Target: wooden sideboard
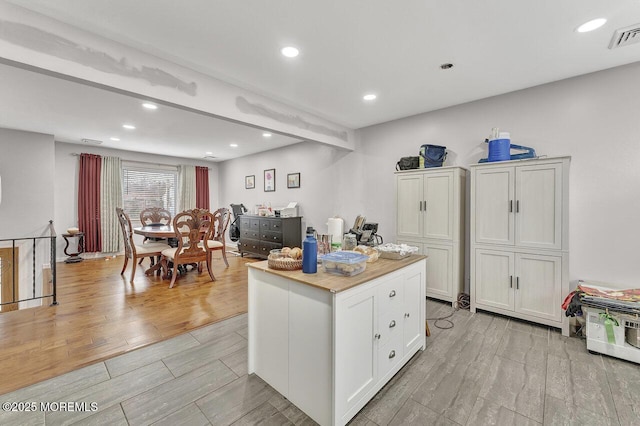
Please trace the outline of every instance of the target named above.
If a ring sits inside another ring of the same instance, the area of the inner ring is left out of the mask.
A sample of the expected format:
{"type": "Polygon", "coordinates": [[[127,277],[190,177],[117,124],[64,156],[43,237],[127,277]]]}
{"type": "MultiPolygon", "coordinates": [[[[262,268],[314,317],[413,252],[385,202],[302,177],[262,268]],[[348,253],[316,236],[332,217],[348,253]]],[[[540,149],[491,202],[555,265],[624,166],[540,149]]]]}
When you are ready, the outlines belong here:
{"type": "Polygon", "coordinates": [[[249,215],[242,215],[239,220],[240,226],[240,239],[238,243],[238,249],[242,256],[245,254],[251,254],[266,259],[271,249],[279,249],[285,246],[292,247],[302,247],[302,240],[301,217],[265,217],[249,215]]]}

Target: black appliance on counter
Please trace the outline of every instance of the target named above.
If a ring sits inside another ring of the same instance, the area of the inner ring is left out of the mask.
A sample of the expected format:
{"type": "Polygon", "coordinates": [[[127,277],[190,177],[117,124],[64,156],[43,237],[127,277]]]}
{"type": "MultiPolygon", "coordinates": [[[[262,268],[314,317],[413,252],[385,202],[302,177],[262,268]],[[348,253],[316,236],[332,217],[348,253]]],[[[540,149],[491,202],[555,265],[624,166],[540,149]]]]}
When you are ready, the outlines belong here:
{"type": "Polygon", "coordinates": [[[355,234],[357,242],[360,245],[375,246],[383,243],[383,238],[379,235],[377,235],[378,229],[378,223],[367,223],[365,216],[358,215],[355,221],[353,227],[349,231],[349,233],[355,234]]]}

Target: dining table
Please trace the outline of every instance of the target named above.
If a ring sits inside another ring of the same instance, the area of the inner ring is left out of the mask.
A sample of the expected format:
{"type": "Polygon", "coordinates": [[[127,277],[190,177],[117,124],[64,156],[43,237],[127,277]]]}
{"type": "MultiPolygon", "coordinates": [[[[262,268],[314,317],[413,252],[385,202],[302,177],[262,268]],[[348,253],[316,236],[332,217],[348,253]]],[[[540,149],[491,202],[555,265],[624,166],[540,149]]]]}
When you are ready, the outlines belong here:
{"type": "MultiPolygon", "coordinates": [[[[173,245],[171,239],[175,239],[175,233],[173,228],[171,225],[155,224],[151,224],[133,228],[133,233],[152,239],[167,239],[169,245],[173,245]]],[[[156,271],[160,271],[161,265],[160,259],[156,259],[158,260],[145,271],[145,275],[149,275],[156,271]]]]}
{"type": "Polygon", "coordinates": [[[148,238],[156,238],[167,239],[175,237],[175,233],[173,227],[170,225],[146,225],[139,227],[134,227],[133,230],[135,234],[142,235],[148,238]]]}

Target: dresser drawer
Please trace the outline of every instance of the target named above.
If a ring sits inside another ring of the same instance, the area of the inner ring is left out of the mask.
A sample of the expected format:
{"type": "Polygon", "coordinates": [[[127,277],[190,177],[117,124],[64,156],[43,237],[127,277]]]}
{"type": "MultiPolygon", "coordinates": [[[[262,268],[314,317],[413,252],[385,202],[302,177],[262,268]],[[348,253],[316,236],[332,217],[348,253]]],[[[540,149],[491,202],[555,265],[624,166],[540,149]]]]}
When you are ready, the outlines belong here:
{"type": "Polygon", "coordinates": [[[251,228],[245,229],[246,228],[241,228],[241,238],[256,239],[260,239],[260,235],[259,230],[255,230],[251,228]]]}
{"type": "Polygon", "coordinates": [[[282,232],[264,231],[264,230],[260,232],[260,240],[267,242],[276,243],[282,244],[282,232]]]}
{"type": "Polygon", "coordinates": [[[238,244],[241,252],[261,253],[260,252],[260,242],[259,240],[249,239],[243,239],[241,238],[238,244]]]}
{"type": "Polygon", "coordinates": [[[244,230],[253,230],[257,232],[259,231],[260,227],[260,220],[256,218],[251,218],[241,217],[240,220],[240,228],[244,230]]]}
{"type": "Polygon", "coordinates": [[[282,248],[282,244],[277,243],[273,243],[264,241],[260,241],[260,253],[264,255],[264,256],[268,256],[270,251],[271,250],[276,249],[280,249],[282,248]]]}
{"type": "Polygon", "coordinates": [[[260,230],[263,231],[274,231],[281,232],[282,230],[282,223],[281,219],[260,219],[260,230]]]}

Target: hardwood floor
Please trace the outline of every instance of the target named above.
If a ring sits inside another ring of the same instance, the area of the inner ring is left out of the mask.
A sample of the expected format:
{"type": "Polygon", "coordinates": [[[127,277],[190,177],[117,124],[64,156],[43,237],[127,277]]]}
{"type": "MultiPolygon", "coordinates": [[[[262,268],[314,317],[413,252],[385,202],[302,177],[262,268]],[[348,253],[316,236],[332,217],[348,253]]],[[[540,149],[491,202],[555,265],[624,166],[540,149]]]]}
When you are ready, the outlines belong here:
{"type": "Polygon", "coordinates": [[[120,275],[123,257],[88,260],[74,264],[57,263],[58,306],[48,307],[49,301],[42,307],[0,313],[0,367],[0,395],[58,375],[177,335],[239,314],[247,312],[247,272],[245,264],[257,260],[229,255],[229,268],[216,256],[213,261],[213,271],[217,281],[211,282],[207,272],[190,271],[179,277],[174,288],[168,289],[169,281],[156,276],[146,277],[143,272],[148,266],[148,259],[137,268],[134,284],[129,284],[130,264],[124,276],[120,275]]]}

